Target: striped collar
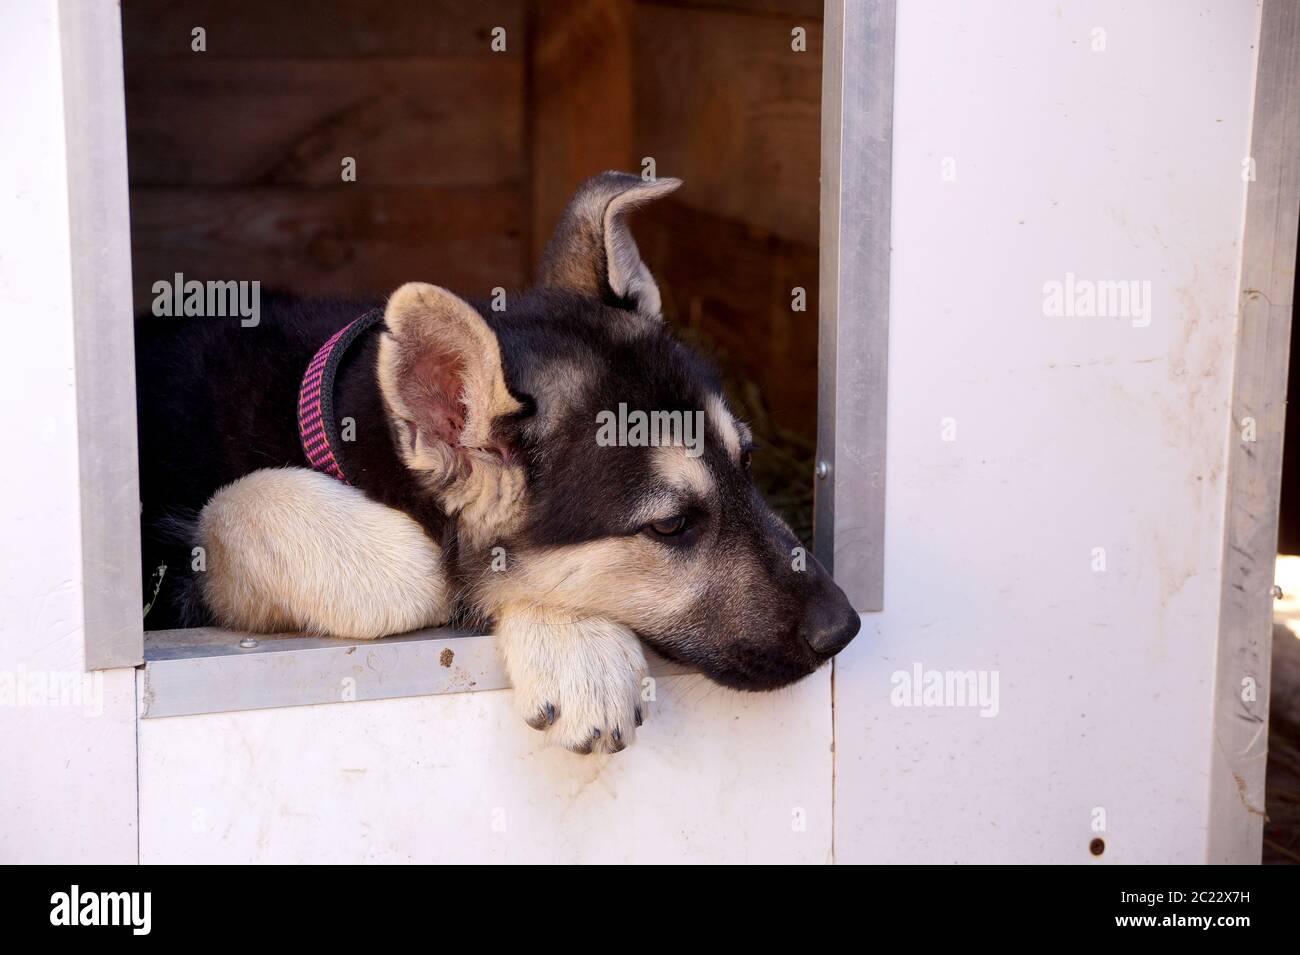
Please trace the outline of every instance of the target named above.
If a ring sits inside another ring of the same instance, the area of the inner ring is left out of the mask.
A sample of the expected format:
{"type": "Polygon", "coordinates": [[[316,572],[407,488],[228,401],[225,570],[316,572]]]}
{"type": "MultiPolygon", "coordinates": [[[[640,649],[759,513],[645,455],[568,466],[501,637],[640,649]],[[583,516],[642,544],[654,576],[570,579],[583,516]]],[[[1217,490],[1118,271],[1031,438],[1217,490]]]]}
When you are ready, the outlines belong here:
{"type": "Polygon", "coordinates": [[[344,468],[338,423],[334,413],[334,386],[336,372],[348,347],[364,333],[383,319],[383,309],[375,309],[362,315],[332,335],[316,353],[305,372],[300,389],[298,403],[298,429],[302,448],[312,467],[348,485],[353,484],[344,468]]]}

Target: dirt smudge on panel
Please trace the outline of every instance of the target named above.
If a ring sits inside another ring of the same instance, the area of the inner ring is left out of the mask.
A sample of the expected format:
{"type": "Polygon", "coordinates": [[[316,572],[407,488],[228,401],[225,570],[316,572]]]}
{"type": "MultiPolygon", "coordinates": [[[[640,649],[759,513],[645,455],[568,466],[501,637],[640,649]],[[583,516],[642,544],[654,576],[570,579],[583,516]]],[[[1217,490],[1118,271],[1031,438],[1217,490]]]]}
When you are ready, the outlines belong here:
{"type": "Polygon", "coordinates": [[[1250,804],[1247,798],[1247,791],[1248,787],[1246,782],[1240,774],[1234,772],[1233,775],[1237,790],[1238,797],[1245,809],[1251,814],[1266,818],[1264,811],[1250,804]]]}

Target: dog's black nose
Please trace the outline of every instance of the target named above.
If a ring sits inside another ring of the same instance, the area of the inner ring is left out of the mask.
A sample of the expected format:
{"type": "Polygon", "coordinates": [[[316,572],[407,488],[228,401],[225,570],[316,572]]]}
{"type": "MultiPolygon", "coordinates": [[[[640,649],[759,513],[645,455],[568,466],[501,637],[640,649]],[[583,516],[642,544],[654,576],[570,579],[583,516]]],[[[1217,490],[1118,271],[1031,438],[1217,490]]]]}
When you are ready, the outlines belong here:
{"type": "Polygon", "coordinates": [[[832,593],[811,602],[799,627],[799,634],[814,652],[825,657],[833,656],[845,647],[858,633],[861,625],[861,619],[841,590],[832,583],[832,593]]]}

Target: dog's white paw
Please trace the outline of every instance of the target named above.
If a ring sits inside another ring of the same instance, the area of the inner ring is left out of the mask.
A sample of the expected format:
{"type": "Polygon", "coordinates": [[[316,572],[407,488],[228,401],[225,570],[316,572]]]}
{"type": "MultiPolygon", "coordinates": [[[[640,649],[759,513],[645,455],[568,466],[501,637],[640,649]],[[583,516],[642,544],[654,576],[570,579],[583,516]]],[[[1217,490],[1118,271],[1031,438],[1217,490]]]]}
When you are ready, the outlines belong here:
{"type": "Polygon", "coordinates": [[[548,742],[582,754],[597,752],[616,753],[629,745],[645,714],[641,694],[647,665],[639,641],[629,629],[599,616],[576,619],[531,608],[502,614],[497,627],[498,642],[514,689],[516,708],[531,727],[545,732],[548,742]]]}

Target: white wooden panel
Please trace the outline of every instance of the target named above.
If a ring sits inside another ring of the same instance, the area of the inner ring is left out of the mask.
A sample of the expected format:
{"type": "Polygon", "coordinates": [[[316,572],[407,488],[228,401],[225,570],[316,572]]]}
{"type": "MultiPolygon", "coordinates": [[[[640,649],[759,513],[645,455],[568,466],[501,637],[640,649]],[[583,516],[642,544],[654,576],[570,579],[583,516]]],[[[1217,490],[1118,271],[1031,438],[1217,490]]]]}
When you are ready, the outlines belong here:
{"type": "Polygon", "coordinates": [[[651,713],[633,745],[614,757],[584,757],[544,747],[514,712],[508,690],[143,720],[140,727],[141,857],[144,862],[606,862],[829,861],[831,846],[830,677],[828,667],[793,688],[773,694],[737,694],[692,675],[662,678],[651,713]]]}
{"type": "Polygon", "coordinates": [[[119,5],[111,0],[62,0],[59,4],[71,248],[72,298],[76,337],[76,364],[86,665],[95,669],[135,666],[143,662],[142,583],[134,568],[140,564],[139,495],[126,130],[119,5]]]}
{"type": "Polygon", "coordinates": [[[1254,0],[1192,4],[1014,0],[912,0],[898,5],[895,88],[885,604],[836,664],[837,860],[884,862],[1095,861],[1088,848],[1095,835],[1105,838],[1104,862],[1198,862],[1206,860],[1212,712],[1237,286],[1258,12],[1254,0]],[[973,708],[892,706],[892,675],[920,663],[926,670],[989,671],[999,677],[999,713],[985,719],[973,708]],[[1151,321],[1045,316],[1044,283],[1079,278],[1151,282],[1151,321]],[[1093,570],[1094,548],[1105,548],[1105,571],[1093,570]],[[1105,811],[1105,833],[1092,831],[1097,809],[1105,811]]]}
{"type": "Polygon", "coordinates": [[[1249,182],[1243,241],[1239,327],[1234,368],[1233,420],[1254,433],[1234,434],[1229,446],[1227,525],[1225,531],[1214,734],[1216,739],[1212,768],[1210,861],[1241,864],[1260,860],[1263,837],[1270,692],[1252,693],[1249,684],[1269,688],[1273,609],[1272,583],[1277,547],[1297,243],[1297,221],[1300,208],[1300,5],[1291,0],[1266,0],[1263,10],[1250,151],[1253,176],[1249,182]]]}
{"type": "Polygon", "coordinates": [[[6,339],[0,351],[0,406],[4,415],[6,447],[23,451],[0,471],[0,761],[0,862],[134,862],[136,857],[135,718],[133,670],[121,669],[83,675],[83,585],[67,172],[57,3],[33,2],[7,7],[0,35],[0,89],[8,90],[0,115],[0,307],[6,339]]]}

